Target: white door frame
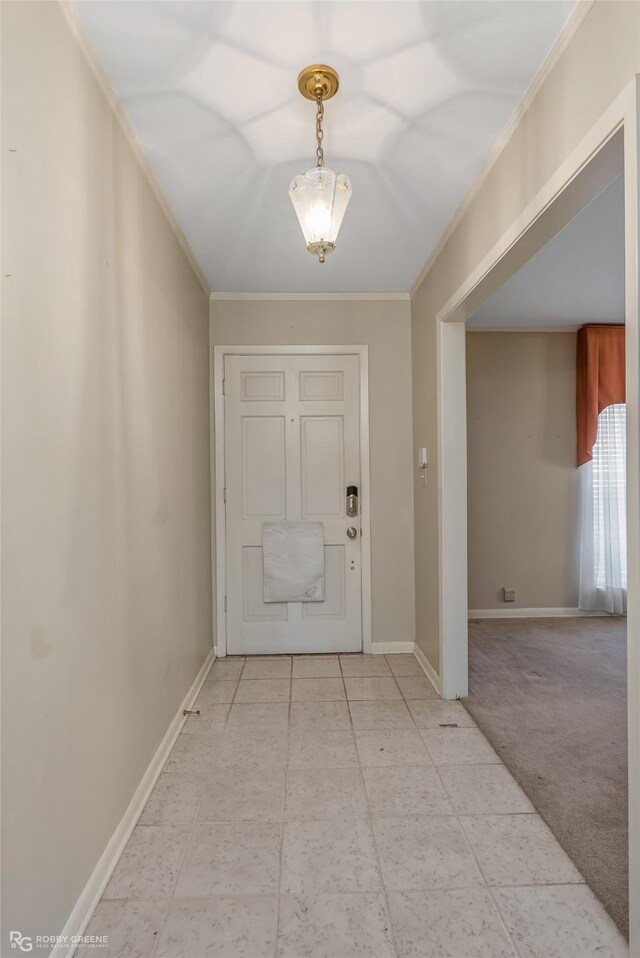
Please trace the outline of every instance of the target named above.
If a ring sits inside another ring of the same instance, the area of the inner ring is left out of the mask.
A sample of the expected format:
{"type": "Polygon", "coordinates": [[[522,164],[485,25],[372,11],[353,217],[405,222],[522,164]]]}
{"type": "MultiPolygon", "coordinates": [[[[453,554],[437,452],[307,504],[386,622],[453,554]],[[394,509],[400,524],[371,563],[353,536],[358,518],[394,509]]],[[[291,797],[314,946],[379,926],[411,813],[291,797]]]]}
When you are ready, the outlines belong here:
{"type": "Polygon", "coordinates": [[[225,473],[224,402],[223,385],[225,356],[230,355],[256,356],[299,355],[355,355],[359,357],[360,381],[360,481],[361,495],[359,503],[361,526],[362,616],[363,652],[370,653],[372,648],[371,597],[370,471],[369,446],[369,386],[367,345],[255,346],[213,345],[211,352],[211,423],[215,426],[212,439],[211,488],[212,511],[215,516],[215,536],[212,535],[212,553],[215,571],[216,629],[216,655],[221,658],[227,654],[227,640],[225,602],[226,590],[226,515],[224,499],[225,473]]]}
{"type": "Polygon", "coordinates": [[[640,345],[638,303],[639,292],[640,154],[640,77],[636,77],[603,115],[490,252],[437,314],[438,386],[440,664],[442,697],[453,698],[468,694],[467,640],[467,510],[465,320],[583,207],[603,186],[615,160],[614,137],[621,132],[624,138],[627,434],[627,476],[628,578],[637,585],[628,592],[628,681],[630,921],[630,955],[640,955],[640,587],[640,455],[640,345]]]}

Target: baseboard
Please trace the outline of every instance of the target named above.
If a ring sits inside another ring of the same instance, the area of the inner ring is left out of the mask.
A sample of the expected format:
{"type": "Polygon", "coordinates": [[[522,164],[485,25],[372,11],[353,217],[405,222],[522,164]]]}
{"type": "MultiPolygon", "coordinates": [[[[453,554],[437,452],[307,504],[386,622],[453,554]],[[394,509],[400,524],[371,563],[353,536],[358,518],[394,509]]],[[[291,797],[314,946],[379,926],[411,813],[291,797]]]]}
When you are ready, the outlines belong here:
{"type": "Polygon", "coordinates": [[[606,615],[606,613],[587,611],[577,608],[501,608],[494,609],[470,609],[468,613],[468,619],[526,618],[567,617],[606,615]]]}
{"type": "Polygon", "coordinates": [[[128,807],[105,848],[69,917],[60,935],[61,940],[50,953],[49,958],[72,958],[76,945],[62,943],[70,942],[73,937],[83,934],[154,786],[166,762],[186,719],[182,711],[192,706],[215,659],[215,653],[212,647],[207,657],[144,774],[128,807]]]}
{"type": "Polygon", "coordinates": [[[421,648],[415,642],[414,647],[414,654],[418,662],[426,676],[429,680],[439,696],[441,695],[440,678],[429,662],[421,648]]]}
{"type": "Polygon", "coordinates": [[[410,641],[401,641],[399,642],[372,642],[372,654],[388,654],[401,653],[405,654],[414,652],[414,643],[410,641]]]}

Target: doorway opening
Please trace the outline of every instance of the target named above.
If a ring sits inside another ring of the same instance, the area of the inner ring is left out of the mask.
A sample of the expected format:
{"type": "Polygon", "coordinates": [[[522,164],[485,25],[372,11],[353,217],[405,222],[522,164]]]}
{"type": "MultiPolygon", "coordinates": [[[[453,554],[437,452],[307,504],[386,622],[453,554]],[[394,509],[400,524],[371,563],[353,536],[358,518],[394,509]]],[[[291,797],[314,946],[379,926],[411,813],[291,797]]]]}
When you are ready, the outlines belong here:
{"type": "MultiPolygon", "coordinates": [[[[460,575],[467,563],[467,496],[465,339],[467,321],[532,257],[623,172],[624,177],[627,452],[626,484],[629,490],[627,517],[627,552],[629,581],[637,582],[640,571],[640,524],[638,408],[639,355],[638,350],[638,146],[637,91],[635,81],[613,104],[527,208],[508,234],[502,237],[487,258],[468,278],[438,314],[439,398],[439,479],[442,496],[440,504],[440,564],[441,674],[444,697],[465,697],[468,693],[467,575],[460,575]]],[[[640,671],[638,667],[637,624],[640,618],[640,603],[636,589],[629,592],[627,668],[628,686],[627,727],[628,731],[629,823],[630,938],[632,954],[640,939],[640,905],[638,895],[640,868],[640,821],[637,813],[640,776],[638,716],[640,697],[640,671]]]]}
{"type": "Polygon", "coordinates": [[[468,320],[466,338],[468,485],[469,691],[465,705],[581,873],[622,930],[628,934],[627,682],[626,653],[626,482],[624,376],[624,188],[621,174],[468,320]],[[594,391],[618,377],[597,420],[589,421],[589,451],[581,440],[582,408],[594,391]],[[598,377],[587,377],[586,358],[598,377]]]}

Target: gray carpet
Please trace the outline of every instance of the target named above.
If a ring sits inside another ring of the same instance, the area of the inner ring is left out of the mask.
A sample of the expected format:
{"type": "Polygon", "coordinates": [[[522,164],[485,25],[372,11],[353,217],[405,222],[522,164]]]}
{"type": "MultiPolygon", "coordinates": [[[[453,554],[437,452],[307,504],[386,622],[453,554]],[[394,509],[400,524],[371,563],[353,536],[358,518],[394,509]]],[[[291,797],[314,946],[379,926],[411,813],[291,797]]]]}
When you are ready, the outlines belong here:
{"type": "Polygon", "coordinates": [[[622,617],[586,617],[565,619],[476,620],[469,623],[470,695],[464,704],[622,931],[628,935],[627,725],[626,704],[626,619],[622,617]]]}

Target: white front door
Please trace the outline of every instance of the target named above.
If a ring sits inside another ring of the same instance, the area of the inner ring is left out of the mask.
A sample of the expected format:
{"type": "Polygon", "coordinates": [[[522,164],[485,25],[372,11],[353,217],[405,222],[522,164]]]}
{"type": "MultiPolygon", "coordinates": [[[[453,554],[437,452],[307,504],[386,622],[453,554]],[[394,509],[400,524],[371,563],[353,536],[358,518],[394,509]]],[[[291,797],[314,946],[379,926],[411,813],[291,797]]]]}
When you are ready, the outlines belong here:
{"type": "Polygon", "coordinates": [[[227,650],[229,654],[302,653],[362,650],[360,516],[346,516],[346,490],[349,485],[360,487],[360,372],[358,355],[289,355],[226,355],[225,360],[225,471],[227,566],[227,650]],[[325,553],[325,600],[321,602],[264,603],[263,594],[262,523],[294,520],[322,521],[324,529],[325,553]]]}

